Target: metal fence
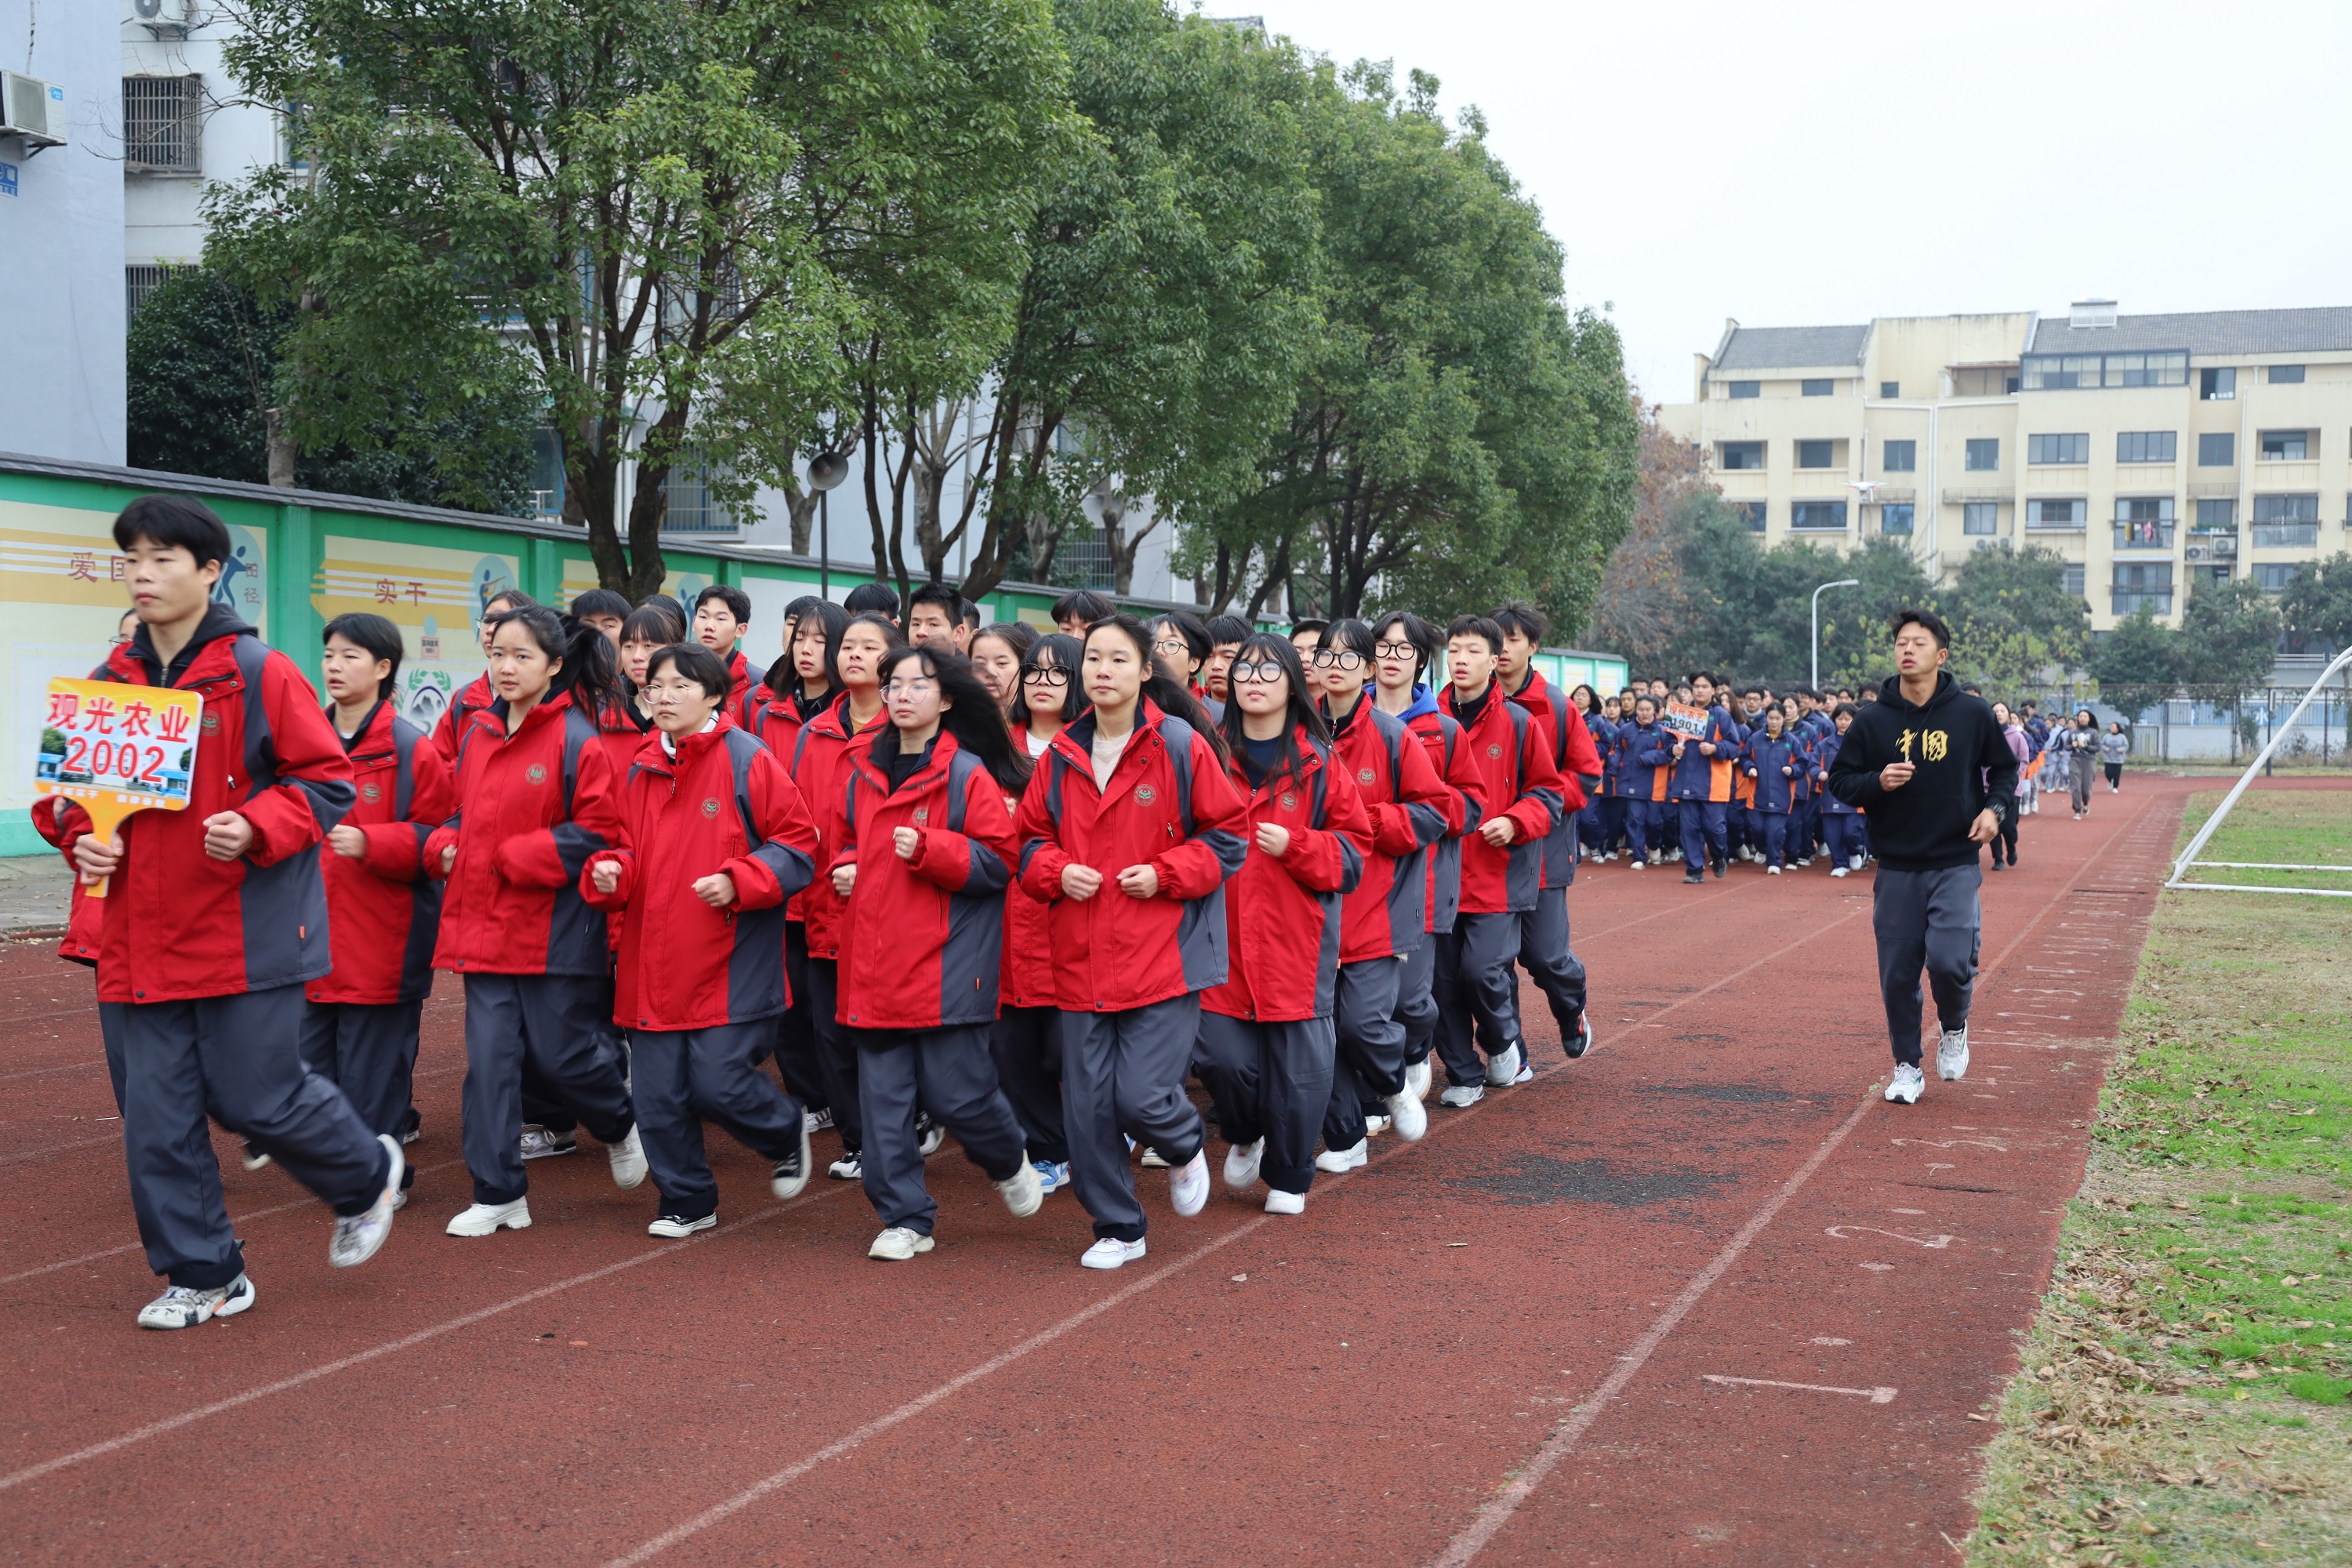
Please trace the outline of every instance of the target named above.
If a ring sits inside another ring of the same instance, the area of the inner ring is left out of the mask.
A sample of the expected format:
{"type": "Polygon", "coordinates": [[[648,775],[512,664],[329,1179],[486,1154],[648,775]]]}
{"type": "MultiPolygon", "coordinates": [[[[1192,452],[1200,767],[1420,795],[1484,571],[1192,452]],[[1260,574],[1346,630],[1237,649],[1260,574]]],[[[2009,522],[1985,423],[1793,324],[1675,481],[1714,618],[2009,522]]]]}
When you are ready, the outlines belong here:
{"type": "Polygon", "coordinates": [[[2308,688],[2274,686],[2242,692],[2210,688],[2183,688],[2168,700],[2129,721],[2110,703],[2084,696],[2076,689],[2061,689],[2038,699],[2045,713],[2071,713],[2086,705],[2098,716],[2103,731],[2110,721],[2123,720],[2131,740],[2130,760],[2135,763],[2199,763],[2244,764],[2277,734],[2280,741],[2272,766],[2352,767],[2352,693],[2331,683],[2283,735],[2280,731],[2308,688]]]}

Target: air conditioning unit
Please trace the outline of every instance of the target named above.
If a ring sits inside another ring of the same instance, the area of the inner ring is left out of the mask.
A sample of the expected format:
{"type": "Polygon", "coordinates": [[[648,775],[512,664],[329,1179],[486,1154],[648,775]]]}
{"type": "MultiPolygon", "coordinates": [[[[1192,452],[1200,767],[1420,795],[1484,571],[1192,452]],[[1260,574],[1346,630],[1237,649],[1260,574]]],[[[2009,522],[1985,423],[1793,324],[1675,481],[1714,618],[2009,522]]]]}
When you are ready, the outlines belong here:
{"type": "Polygon", "coordinates": [[[2238,538],[2233,534],[2216,537],[2210,541],[2212,558],[2217,561],[2229,561],[2236,559],[2238,552],[2238,538]]]}
{"type": "Polygon", "coordinates": [[[2192,544],[2186,546],[2184,552],[2186,561],[2192,563],[2202,562],[2208,560],[2208,550],[2206,546],[2192,544]]]}
{"type": "Polygon", "coordinates": [[[16,72],[0,70],[0,137],[22,140],[29,153],[67,144],[67,104],[64,86],[16,72]]]}
{"type": "Polygon", "coordinates": [[[156,38],[184,38],[198,23],[194,12],[198,0],[134,0],[134,11],[139,21],[156,38]]]}

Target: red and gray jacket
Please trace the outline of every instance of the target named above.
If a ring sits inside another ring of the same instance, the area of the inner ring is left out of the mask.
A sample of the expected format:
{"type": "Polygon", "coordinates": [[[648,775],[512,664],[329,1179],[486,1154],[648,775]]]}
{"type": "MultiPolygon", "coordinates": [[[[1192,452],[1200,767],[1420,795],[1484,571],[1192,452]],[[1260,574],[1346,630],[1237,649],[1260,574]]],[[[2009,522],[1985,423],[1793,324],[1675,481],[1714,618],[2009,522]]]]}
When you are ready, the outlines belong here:
{"type": "Polygon", "coordinates": [[[1368,693],[1360,696],[1349,713],[1333,724],[1336,767],[1351,776],[1372,827],[1370,850],[1359,882],[1343,901],[1343,934],[1339,961],[1343,963],[1391,959],[1419,948],[1427,931],[1425,862],[1432,846],[1443,840],[1455,804],[1423,747],[1399,717],[1378,710],[1368,693]]]}
{"type": "MultiPolygon", "coordinates": [[[[840,845],[832,836],[832,825],[838,817],[837,805],[847,781],[849,754],[869,746],[879,731],[892,728],[886,715],[878,713],[853,737],[848,729],[846,692],[839,700],[803,724],[795,740],[790,773],[810,807],[820,836],[816,864],[821,869],[833,865],[840,845]]],[[[844,905],[834,890],[829,875],[818,875],[788,907],[788,918],[804,921],[810,957],[836,959],[844,905]]]]}
{"type": "Polygon", "coordinates": [[[835,688],[813,705],[804,703],[796,692],[778,697],[763,686],[754,689],[745,700],[744,727],[789,766],[800,731],[806,722],[841,700],[842,691],[835,688]]]}
{"type": "Polygon", "coordinates": [[[1223,984],[1228,975],[1223,883],[1243,863],[1244,807],[1210,742],[1145,699],[1107,786],[1097,787],[1090,757],[1097,717],[1091,710],[1056,735],[1033,775],[1017,819],[1022,888],[1046,903],[1057,1005],[1066,1011],[1118,1012],[1136,1009],[1223,984]],[[1104,884],[1091,900],[1069,900],[1061,888],[1062,870],[1074,863],[1099,871],[1104,884]],[[1116,885],[1118,872],[1142,863],[1153,868],[1160,888],[1152,899],[1131,899],[1116,885]]]}
{"type": "Polygon", "coordinates": [[[475,714],[488,710],[496,699],[496,694],[488,680],[488,674],[477,677],[460,689],[434,729],[433,742],[446,760],[454,760],[459,740],[475,714]]]}
{"type": "Polygon", "coordinates": [[[620,807],[626,847],[589,856],[575,885],[586,904],[609,912],[623,928],[615,973],[614,1021],[625,1028],[657,1031],[705,1029],[774,1016],[790,1003],[782,960],[784,900],[812,879],[817,836],[804,802],[782,765],[751,735],[722,717],[717,726],[678,741],[674,757],[657,731],[644,739],[623,784],[620,807]],[[734,881],[737,900],[723,910],[708,905],[692,891],[696,880],[723,871],[734,881]],[[619,882],[610,895],[595,890],[593,869],[607,860],[620,864],[619,882]]]}
{"type": "Polygon", "coordinates": [[[426,734],[398,716],[392,703],[381,700],[345,746],[352,769],[358,799],[341,825],[359,828],[367,839],[365,855],[353,859],[326,848],[321,858],[331,923],[332,970],[306,986],[307,999],[320,1004],[384,1005],[428,996],[444,889],[442,884],[422,874],[424,845],[451,812],[453,801],[446,764],[426,734]]]}
{"type": "Polygon", "coordinates": [[[897,789],[888,771],[899,758],[899,731],[885,723],[871,742],[850,752],[841,798],[831,807],[828,837],[836,846],[828,868],[855,864],[858,870],[840,934],[837,1022],[854,1028],[876,1030],[931,1029],[992,1023],[998,1016],[1003,899],[1016,854],[1013,825],[1003,788],[973,755],[942,730],[897,789]],[[898,858],[894,835],[901,826],[915,830],[918,848],[910,860],[898,858]]]}
{"type": "Polygon", "coordinates": [[[459,736],[454,768],[457,811],[426,840],[426,872],[439,878],[442,850],[454,844],[457,856],[449,874],[434,966],[464,973],[604,975],[610,963],[605,917],[580,896],[580,868],[594,852],[625,845],[619,812],[619,789],[593,718],[572,704],[568,693],[538,702],[509,736],[504,700],[476,714],[459,736]]]}
{"type": "Polygon", "coordinates": [[[1204,992],[1202,1005],[1209,1013],[1261,1022],[1294,1021],[1331,1015],[1341,953],[1344,897],[1358,888],[1372,853],[1374,827],[1349,770],[1301,729],[1293,733],[1298,766],[1272,773],[1254,790],[1236,762],[1230,775],[1237,792],[1247,792],[1244,815],[1239,828],[1246,847],[1243,863],[1225,888],[1229,967],[1225,982],[1204,992]],[[1290,841],[1278,858],[1255,842],[1262,824],[1286,828],[1290,841]]]}
{"type": "Polygon", "coordinates": [[[1535,715],[1544,731],[1546,745],[1559,778],[1562,805],[1558,822],[1546,840],[1540,884],[1545,889],[1571,885],[1576,868],[1577,831],[1574,818],[1589,801],[1583,779],[1593,778],[1596,790],[1602,772],[1598,749],[1581,714],[1559,688],[1547,682],[1540,671],[1529,669],[1526,684],[1511,699],[1535,715]]]}
{"type": "MultiPolygon", "coordinates": [[[[215,604],[168,670],[156,658],[146,626],[112,653],[90,679],[199,691],[204,700],[186,809],[138,812],[121,826],[125,858],[100,905],[98,997],[102,1002],[156,1003],[261,991],[317,979],[331,968],[327,902],[317,858],[323,835],[351,809],[354,796],[350,763],[310,684],[289,658],[267,646],[234,612],[215,604]],[[228,810],[244,815],[255,835],[247,854],[230,862],[205,854],[205,820],[228,810]]],[[[79,805],[68,805],[53,820],[68,845],[90,829],[79,805]]],[[[127,691],[120,703],[124,726],[152,724],[152,710],[127,691]]]]}
{"type": "Polygon", "coordinates": [[[1426,857],[1423,915],[1427,932],[1452,932],[1460,906],[1463,839],[1483,821],[1483,780],[1471,763],[1460,723],[1440,711],[1425,687],[1416,686],[1413,704],[1402,718],[1409,731],[1420,739],[1451,800],[1446,830],[1426,857]]]}
{"type": "Polygon", "coordinates": [[[1498,682],[1491,682],[1474,717],[1462,720],[1452,686],[1447,687],[1439,699],[1442,710],[1461,723],[1470,763],[1481,779],[1482,822],[1507,816],[1516,824],[1514,838],[1499,849],[1474,833],[1463,838],[1461,910],[1475,913],[1521,911],[1534,907],[1539,887],[1544,845],[1561,812],[1560,784],[1543,730],[1528,710],[1504,698],[1498,682]]]}

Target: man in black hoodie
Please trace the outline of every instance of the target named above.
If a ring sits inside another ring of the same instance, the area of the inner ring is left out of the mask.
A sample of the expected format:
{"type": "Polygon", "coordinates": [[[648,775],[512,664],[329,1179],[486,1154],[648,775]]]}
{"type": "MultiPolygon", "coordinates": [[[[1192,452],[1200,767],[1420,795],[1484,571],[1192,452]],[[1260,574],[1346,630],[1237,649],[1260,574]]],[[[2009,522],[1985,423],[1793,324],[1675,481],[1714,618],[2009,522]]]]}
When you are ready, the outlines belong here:
{"type": "Polygon", "coordinates": [[[1969,1059],[1967,1024],[1980,945],[1980,846],[1991,840],[2013,811],[2018,765],[1987,702],[1960,689],[1944,668],[1949,657],[1949,629],[1933,612],[1906,608],[1891,622],[1898,674],[1883,684],[1877,702],[1861,706],[1828,774],[1830,793],[1867,813],[1871,843],[1879,862],[1874,889],[1874,919],[1885,1007],[1896,1066],[1884,1096],[1891,1102],[1916,1103],[1924,1087],[1920,970],[1926,968],[1941,1025],[1937,1071],[1947,1082],[1964,1078],[1969,1059]]]}

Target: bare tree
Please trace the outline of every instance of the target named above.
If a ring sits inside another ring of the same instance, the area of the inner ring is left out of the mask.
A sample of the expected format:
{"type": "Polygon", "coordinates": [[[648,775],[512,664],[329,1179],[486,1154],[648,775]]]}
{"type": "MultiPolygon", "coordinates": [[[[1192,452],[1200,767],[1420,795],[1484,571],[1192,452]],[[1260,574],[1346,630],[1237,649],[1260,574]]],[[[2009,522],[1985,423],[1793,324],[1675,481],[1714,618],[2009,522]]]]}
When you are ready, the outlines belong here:
{"type": "Polygon", "coordinates": [[[1691,606],[1678,571],[1676,550],[1685,509],[1696,500],[1719,491],[1707,477],[1703,449],[1662,429],[1656,420],[1657,405],[1642,405],[1635,397],[1641,426],[1638,483],[1631,528],[1604,565],[1592,625],[1598,645],[1621,649],[1637,664],[1647,665],[1663,656],[1691,606]]]}

